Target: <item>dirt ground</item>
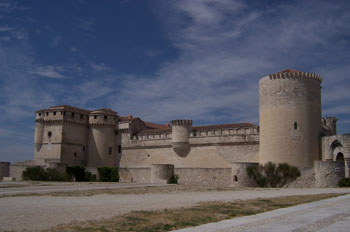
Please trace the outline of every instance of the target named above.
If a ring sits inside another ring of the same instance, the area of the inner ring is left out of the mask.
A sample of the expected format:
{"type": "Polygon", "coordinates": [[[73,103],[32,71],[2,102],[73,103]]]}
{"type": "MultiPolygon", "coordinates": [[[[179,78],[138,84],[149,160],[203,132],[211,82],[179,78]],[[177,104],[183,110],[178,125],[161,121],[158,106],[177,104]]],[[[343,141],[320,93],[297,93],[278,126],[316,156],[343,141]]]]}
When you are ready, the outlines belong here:
{"type": "MultiPolygon", "coordinates": [[[[90,196],[30,196],[32,195],[24,196],[6,197],[0,198],[0,219],[1,231],[13,230],[18,231],[24,230],[29,231],[36,231],[50,228],[59,224],[68,223],[76,221],[96,220],[139,210],[152,210],[169,208],[188,207],[192,206],[201,202],[220,201],[234,201],[238,199],[249,199],[283,196],[317,194],[326,193],[350,193],[350,189],[346,188],[334,188],[292,189],[288,188],[280,189],[234,189],[214,191],[212,188],[208,190],[191,188],[186,190],[186,187],[176,191],[166,191],[166,188],[171,188],[174,186],[163,186],[163,191],[140,194],[98,194],[94,194],[90,196]]],[[[150,188],[148,187],[139,187],[142,188],[150,188]]]]}

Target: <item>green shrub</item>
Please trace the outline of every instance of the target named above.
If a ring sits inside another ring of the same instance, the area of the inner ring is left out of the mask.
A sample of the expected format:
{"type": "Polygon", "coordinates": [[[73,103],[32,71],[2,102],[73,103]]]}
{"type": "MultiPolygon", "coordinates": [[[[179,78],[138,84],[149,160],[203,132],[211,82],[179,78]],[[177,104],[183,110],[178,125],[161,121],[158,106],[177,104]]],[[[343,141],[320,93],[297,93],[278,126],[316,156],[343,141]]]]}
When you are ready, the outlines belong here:
{"type": "Polygon", "coordinates": [[[178,184],[178,175],[173,175],[169,180],[169,184],[178,184]]]}
{"type": "Polygon", "coordinates": [[[119,172],[118,168],[114,167],[112,168],[111,169],[111,181],[114,182],[118,182],[119,180],[119,172]]]}
{"type": "Polygon", "coordinates": [[[119,173],[118,168],[114,167],[102,167],[97,169],[99,174],[99,181],[108,182],[118,182],[119,180],[119,173]]]}
{"type": "Polygon", "coordinates": [[[23,180],[33,180],[37,181],[42,180],[45,178],[45,170],[43,168],[39,166],[34,166],[36,167],[28,167],[22,172],[22,176],[23,180]]]}
{"type": "Polygon", "coordinates": [[[34,166],[36,167],[28,167],[22,172],[22,176],[23,180],[27,180],[44,181],[67,181],[68,179],[67,175],[61,172],[56,169],[50,168],[45,169],[39,166],[34,166]]]}
{"type": "Polygon", "coordinates": [[[271,162],[269,162],[264,165],[254,166],[247,167],[247,173],[249,178],[255,180],[258,186],[263,187],[282,187],[287,183],[294,180],[301,175],[300,171],[297,167],[288,165],[287,163],[282,163],[277,165],[271,162]]]}
{"type": "Polygon", "coordinates": [[[340,180],[339,183],[339,187],[350,187],[350,178],[344,178],[340,180]]]}
{"type": "Polygon", "coordinates": [[[87,171],[85,167],[79,166],[70,166],[72,167],[68,167],[67,166],[66,171],[69,176],[70,181],[71,180],[78,181],[96,181],[96,175],[94,175],[90,172],[87,171]]]}
{"type": "Polygon", "coordinates": [[[44,179],[41,180],[46,181],[68,181],[69,177],[64,173],[61,172],[56,169],[51,168],[47,168],[45,171],[45,175],[44,179]]]}

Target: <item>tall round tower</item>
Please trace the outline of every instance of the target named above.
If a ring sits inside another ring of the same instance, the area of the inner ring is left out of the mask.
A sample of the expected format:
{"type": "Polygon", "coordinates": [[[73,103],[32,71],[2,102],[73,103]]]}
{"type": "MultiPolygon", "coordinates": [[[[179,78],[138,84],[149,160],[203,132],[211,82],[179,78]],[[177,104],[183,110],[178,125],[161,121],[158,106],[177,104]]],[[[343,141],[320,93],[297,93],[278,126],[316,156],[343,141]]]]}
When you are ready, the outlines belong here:
{"type": "Polygon", "coordinates": [[[93,111],[89,115],[89,131],[88,148],[88,152],[87,167],[95,167],[116,166],[117,155],[116,132],[117,113],[109,109],[102,109],[93,111]]]}
{"type": "Polygon", "coordinates": [[[35,127],[34,141],[35,147],[35,153],[40,151],[40,150],[42,146],[43,141],[44,127],[44,113],[40,111],[38,111],[36,112],[35,127]]]}
{"type": "Polygon", "coordinates": [[[192,129],[192,120],[173,120],[172,122],[171,120],[172,128],[172,147],[176,154],[177,154],[182,157],[184,157],[188,155],[190,151],[190,146],[189,141],[190,133],[192,129]]]}
{"type": "Polygon", "coordinates": [[[262,164],[269,162],[280,163],[285,162],[300,167],[312,167],[314,160],[319,160],[320,155],[319,146],[319,139],[321,128],[321,96],[320,85],[323,79],[316,74],[288,69],[281,72],[264,77],[260,79],[259,86],[260,110],[260,150],[259,159],[262,164]]]}

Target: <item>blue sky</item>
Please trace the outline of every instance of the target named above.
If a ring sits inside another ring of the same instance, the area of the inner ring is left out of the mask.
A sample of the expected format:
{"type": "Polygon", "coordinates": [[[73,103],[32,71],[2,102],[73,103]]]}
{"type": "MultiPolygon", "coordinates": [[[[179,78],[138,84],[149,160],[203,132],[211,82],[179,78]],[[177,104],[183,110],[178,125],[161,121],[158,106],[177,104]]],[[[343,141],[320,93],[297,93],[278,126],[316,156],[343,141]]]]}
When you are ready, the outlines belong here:
{"type": "Polygon", "coordinates": [[[184,118],[193,119],[195,125],[243,122],[258,123],[258,80],[262,77],[288,68],[317,73],[323,77],[322,90],[323,116],[337,116],[339,133],[350,133],[350,65],[350,1],[327,1],[317,0],[285,1],[195,0],[113,1],[30,0],[16,1],[0,0],[0,161],[10,161],[29,160],[33,158],[34,111],[54,105],[68,104],[88,109],[110,107],[122,115],[131,114],[151,122],[166,123],[173,119],[184,118]]]}

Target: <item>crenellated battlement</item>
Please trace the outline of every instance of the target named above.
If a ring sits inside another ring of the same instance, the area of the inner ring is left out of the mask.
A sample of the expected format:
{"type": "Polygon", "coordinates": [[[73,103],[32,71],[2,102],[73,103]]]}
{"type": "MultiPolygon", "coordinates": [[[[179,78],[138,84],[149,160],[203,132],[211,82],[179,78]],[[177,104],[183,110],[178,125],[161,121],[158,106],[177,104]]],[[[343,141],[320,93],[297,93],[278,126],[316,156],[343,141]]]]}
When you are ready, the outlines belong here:
{"type": "Polygon", "coordinates": [[[173,120],[170,122],[172,126],[185,125],[192,125],[192,120],[182,119],[178,119],[180,120],[173,120]]]}
{"type": "Polygon", "coordinates": [[[297,80],[297,78],[310,78],[315,79],[321,82],[322,82],[322,77],[319,75],[314,73],[295,71],[290,71],[288,72],[281,72],[274,74],[272,74],[268,75],[268,76],[270,80],[279,79],[293,79],[297,80]]]}
{"type": "MultiPolygon", "coordinates": [[[[259,133],[259,127],[257,126],[252,126],[248,127],[229,128],[213,129],[201,129],[201,127],[193,127],[192,133],[191,131],[190,133],[190,138],[194,138],[217,137],[234,136],[251,135],[258,135],[259,133]]],[[[167,140],[172,138],[172,134],[171,131],[167,130],[147,130],[149,131],[144,131],[141,133],[135,135],[130,139],[135,140],[149,141],[152,140],[167,140]]]]}

